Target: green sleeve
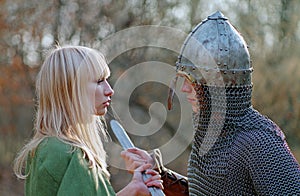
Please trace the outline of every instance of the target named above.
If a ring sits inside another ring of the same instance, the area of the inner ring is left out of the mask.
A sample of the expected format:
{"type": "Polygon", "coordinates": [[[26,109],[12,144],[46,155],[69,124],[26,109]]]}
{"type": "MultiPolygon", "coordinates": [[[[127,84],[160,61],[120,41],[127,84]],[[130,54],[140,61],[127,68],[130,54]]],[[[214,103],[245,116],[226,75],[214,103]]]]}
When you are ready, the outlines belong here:
{"type": "Polygon", "coordinates": [[[37,196],[70,195],[74,196],[79,195],[115,195],[114,191],[109,182],[96,168],[89,168],[87,160],[83,158],[83,153],[79,148],[74,151],[71,151],[71,146],[55,138],[48,138],[39,145],[34,156],[30,158],[28,158],[26,171],[29,171],[29,175],[26,180],[25,187],[26,195],[31,196],[39,195],[37,196]]]}

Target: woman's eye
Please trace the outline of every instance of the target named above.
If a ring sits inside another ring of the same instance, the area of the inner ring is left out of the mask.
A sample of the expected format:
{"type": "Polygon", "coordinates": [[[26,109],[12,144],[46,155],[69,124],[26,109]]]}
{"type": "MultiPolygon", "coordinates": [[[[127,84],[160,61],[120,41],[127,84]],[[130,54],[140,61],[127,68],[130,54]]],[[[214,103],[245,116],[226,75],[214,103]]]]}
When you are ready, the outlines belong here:
{"type": "Polygon", "coordinates": [[[99,79],[97,82],[97,84],[99,84],[105,80],[103,79],[99,79]]]}

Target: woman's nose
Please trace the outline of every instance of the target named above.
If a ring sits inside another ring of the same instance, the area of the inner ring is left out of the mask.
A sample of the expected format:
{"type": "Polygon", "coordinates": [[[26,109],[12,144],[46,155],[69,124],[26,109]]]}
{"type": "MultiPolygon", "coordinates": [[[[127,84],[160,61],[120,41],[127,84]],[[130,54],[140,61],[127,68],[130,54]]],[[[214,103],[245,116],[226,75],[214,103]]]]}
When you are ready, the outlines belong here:
{"type": "Polygon", "coordinates": [[[106,80],[106,83],[104,91],[104,95],[107,96],[112,96],[114,94],[114,90],[113,90],[110,85],[106,80]]]}

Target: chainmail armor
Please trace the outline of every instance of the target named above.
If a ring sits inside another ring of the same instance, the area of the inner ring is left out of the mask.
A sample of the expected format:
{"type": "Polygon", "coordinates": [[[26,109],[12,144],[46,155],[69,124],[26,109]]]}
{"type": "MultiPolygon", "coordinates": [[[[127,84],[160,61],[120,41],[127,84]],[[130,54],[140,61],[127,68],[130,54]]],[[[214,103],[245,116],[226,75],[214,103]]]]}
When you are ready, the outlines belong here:
{"type": "MultiPolygon", "coordinates": [[[[207,135],[207,130],[211,116],[214,111],[211,111],[211,98],[209,91],[219,92],[218,87],[204,87],[198,84],[195,88],[199,97],[201,112],[193,114],[193,120],[195,133],[192,150],[189,161],[188,174],[190,195],[300,195],[300,169],[298,163],[291,153],[285,140],[282,132],[276,124],[252,108],[251,103],[251,86],[240,88],[227,88],[226,91],[227,106],[219,106],[218,111],[222,108],[226,108],[225,113],[225,123],[219,135],[207,135]],[[203,142],[204,138],[209,141],[214,142],[213,147],[207,151],[203,152],[203,142]]],[[[216,93],[214,99],[225,99],[216,93]]]]}

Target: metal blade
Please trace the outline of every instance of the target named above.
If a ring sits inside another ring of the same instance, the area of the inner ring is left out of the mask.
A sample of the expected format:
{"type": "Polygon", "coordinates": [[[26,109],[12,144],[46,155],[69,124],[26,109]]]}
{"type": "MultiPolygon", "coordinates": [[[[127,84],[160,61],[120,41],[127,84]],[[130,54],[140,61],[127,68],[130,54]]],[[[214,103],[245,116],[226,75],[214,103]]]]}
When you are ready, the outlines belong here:
{"type": "MultiPolygon", "coordinates": [[[[122,146],[124,150],[128,149],[129,148],[133,148],[134,146],[134,145],[130,139],[126,132],[122,126],[119,122],[115,120],[111,120],[110,122],[111,128],[117,138],[119,142],[122,146]]],[[[148,189],[152,196],[165,196],[165,195],[161,189],[154,187],[148,187],[148,189]]],[[[151,175],[143,173],[142,172],[143,179],[144,181],[151,177],[151,175]]]]}
{"type": "Polygon", "coordinates": [[[117,138],[119,142],[123,148],[125,150],[129,148],[133,148],[134,146],[134,145],[130,139],[126,132],[122,126],[119,122],[115,120],[111,120],[110,123],[112,130],[117,138]]]}

